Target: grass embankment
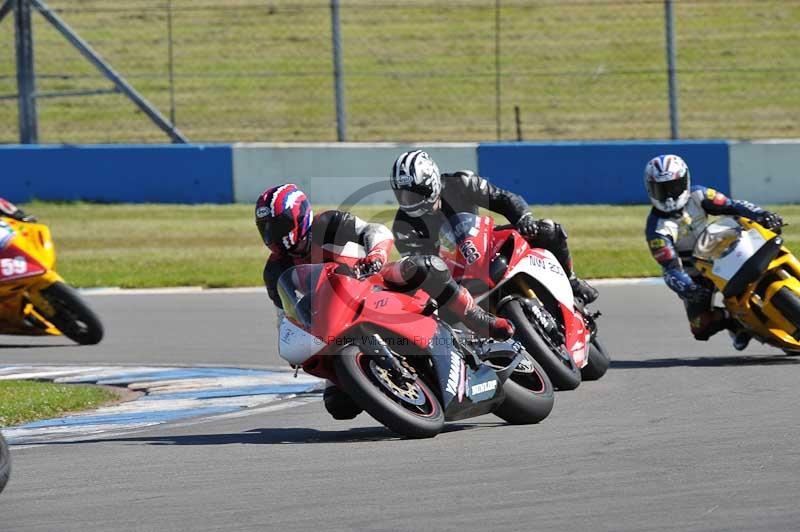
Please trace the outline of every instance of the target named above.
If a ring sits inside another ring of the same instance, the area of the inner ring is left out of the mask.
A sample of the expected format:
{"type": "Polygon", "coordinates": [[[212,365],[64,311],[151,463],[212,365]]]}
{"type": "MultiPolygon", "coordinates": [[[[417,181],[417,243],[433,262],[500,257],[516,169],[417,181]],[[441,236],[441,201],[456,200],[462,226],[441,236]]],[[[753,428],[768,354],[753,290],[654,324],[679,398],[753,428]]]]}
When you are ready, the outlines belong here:
{"type": "MultiPolygon", "coordinates": [[[[549,0],[501,2],[497,21],[494,2],[485,0],[383,2],[353,0],[342,2],[341,22],[348,137],[355,141],[507,140],[516,138],[514,108],[519,105],[524,139],[596,139],[669,138],[669,125],[663,2],[639,0],[549,0]]],[[[172,0],[48,0],[48,4],[143,95],[169,117],[173,93],[176,125],[193,141],[330,141],[336,139],[330,7],[327,0],[172,0]],[[168,5],[172,10],[172,48],[167,34],[168,5]],[[169,81],[171,50],[174,84],[169,81]]],[[[685,138],[795,137],[800,131],[800,54],[796,54],[800,13],[794,0],[693,1],[674,2],[681,134],[685,138]]],[[[168,138],[121,94],[38,99],[40,142],[165,142],[168,138]]],[[[94,67],[38,16],[34,16],[37,93],[88,91],[112,87],[94,67]]],[[[0,95],[16,94],[13,17],[7,17],[0,26],[0,95]]],[[[0,100],[0,143],[17,141],[17,100],[0,100]]]]}
{"type": "MultiPolygon", "coordinates": [[[[24,207],[51,227],[56,245],[59,272],[73,285],[81,287],[109,286],[146,287],[199,285],[209,287],[255,286],[261,284],[261,273],[267,253],[254,226],[252,206],[246,205],[207,205],[201,206],[60,204],[36,203],[24,207]]],[[[659,268],[650,256],[643,234],[648,206],[542,206],[533,208],[537,217],[551,217],[567,228],[577,270],[583,277],[627,277],[659,275],[659,268]]],[[[787,245],[800,253],[800,206],[775,207],[791,225],[785,228],[787,245]]],[[[389,224],[393,213],[390,207],[353,208],[354,212],[366,220],[389,224]]]]}
{"type": "Polygon", "coordinates": [[[0,381],[0,427],[12,426],[40,419],[55,417],[70,412],[85,410],[97,407],[115,400],[117,396],[114,392],[108,389],[95,386],[81,385],[69,385],[19,380],[0,381]]]}

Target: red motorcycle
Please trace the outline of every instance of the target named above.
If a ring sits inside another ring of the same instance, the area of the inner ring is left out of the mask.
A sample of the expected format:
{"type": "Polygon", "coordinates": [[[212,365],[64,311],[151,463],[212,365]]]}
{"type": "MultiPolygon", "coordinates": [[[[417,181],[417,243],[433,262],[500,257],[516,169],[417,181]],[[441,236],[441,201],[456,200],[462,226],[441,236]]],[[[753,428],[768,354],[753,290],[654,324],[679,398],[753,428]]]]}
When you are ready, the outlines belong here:
{"type": "Polygon", "coordinates": [[[279,354],[295,368],[333,382],[374,418],[396,433],[413,438],[433,437],[443,429],[444,422],[492,413],[513,424],[538,423],[549,415],[554,403],[553,387],[544,371],[519,343],[482,340],[453,328],[435,317],[436,303],[422,291],[406,294],[388,290],[380,275],[359,276],[344,264],[326,263],[296,266],[283,273],[279,280],[278,289],[285,313],[279,328],[279,354]]]}
{"type": "Polygon", "coordinates": [[[442,256],[448,264],[455,279],[462,283],[485,309],[512,320],[516,330],[515,336],[544,369],[557,389],[568,390],[576,388],[582,380],[596,380],[604,375],[610,364],[610,358],[597,337],[596,319],[600,313],[588,313],[582,302],[574,297],[567,275],[553,254],[548,250],[532,247],[513,225],[495,226],[491,217],[475,215],[471,213],[459,213],[453,217],[440,234],[442,256]]]}

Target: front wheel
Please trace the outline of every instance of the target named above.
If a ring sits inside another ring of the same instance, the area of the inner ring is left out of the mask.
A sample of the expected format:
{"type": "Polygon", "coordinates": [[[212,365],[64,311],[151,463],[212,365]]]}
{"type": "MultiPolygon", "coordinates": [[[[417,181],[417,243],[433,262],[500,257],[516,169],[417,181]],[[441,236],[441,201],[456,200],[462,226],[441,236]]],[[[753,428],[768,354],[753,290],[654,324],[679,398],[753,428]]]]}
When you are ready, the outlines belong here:
{"type": "MultiPolygon", "coordinates": [[[[796,329],[800,329],[800,297],[787,287],[783,286],[772,298],[772,303],[790,323],[794,325],[796,329]]],[[[793,331],[786,331],[791,333],[793,331]]]]}
{"type": "Polygon", "coordinates": [[[528,317],[519,301],[513,300],[505,304],[502,309],[503,314],[512,321],[515,327],[515,338],[520,341],[531,356],[540,364],[555,387],[560,390],[572,390],[578,387],[581,381],[581,373],[574,361],[562,346],[557,346],[552,342],[546,341],[528,317]]]}
{"type": "Polygon", "coordinates": [[[88,306],[74,288],[62,282],[57,282],[41,291],[41,295],[54,310],[46,313],[41,309],[36,309],[45,316],[45,318],[70,339],[82,345],[91,345],[99,343],[103,337],[104,332],[102,324],[99,318],[88,306]]]}
{"type": "Polygon", "coordinates": [[[444,428],[444,414],[440,402],[422,379],[418,377],[413,383],[401,383],[392,378],[390,373],[377,363],[375,355],[366,354],[357,346],[348,346],[335,357],[334,365],[337,376],[343,389],[352,397],[354,401],[374,418],[394,432],[409,438],[427,438],[436,436],[444,428]]]}
{"type": "Polygon", "coordinates": [[[11,467],[10,460],[10,452],[7,443],[0,432],[0,492],[2,492],[8,481],[10,474],[11,467]]]}
{"type": "Polygon", "coordinates": [[[554,392],[552,383],[543,369],[528,353],[502,387],[506,396],[504,400],[494,413],[499,417],[511,424],[533,424],[538,423],[548,417],[554,406],[554,392]]]}
{"type": "Polygon", "coordinates": [[[597,338],[593,338],[589,346],[588,357],[588,362],[581,370],[582,380],[589,381],[597,380],[603,377],[607,371],[610,365],[610,357],[604,347],[597,338]]]}

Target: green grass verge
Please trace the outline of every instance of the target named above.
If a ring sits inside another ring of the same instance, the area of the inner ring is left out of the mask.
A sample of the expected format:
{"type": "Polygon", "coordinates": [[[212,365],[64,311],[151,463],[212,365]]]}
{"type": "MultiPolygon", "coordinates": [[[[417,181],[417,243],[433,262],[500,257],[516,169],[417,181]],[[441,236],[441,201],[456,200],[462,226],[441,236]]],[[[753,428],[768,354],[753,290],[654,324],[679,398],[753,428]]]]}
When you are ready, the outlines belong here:
{"type": "MultiPolygon", "coordinates": [[[[254,226],[251,205],[110,205],[33,203],[24,207],[52,228],[58,259],[57,269],[71,284],[81,287],[116,286],[133,287],[188,286],[227,287],[260,285],[263,265],[268,255],[254,226]]],[[[651,276],[659,274],[659,268],[650,256],[644,237],[644,224],[649,208],[645,206],[539,206],[532,208],[537,217],[552,217],[567,228],[577,271],[586,278],[651,276]]],[[[775,207],[791,225],[784,230],[790,249],[800,252],[800,205],[775,207]]],[[[389,224],[394,213],[389,207],[361,207],[352,210],[366,220],[389,224]]]]}
{"type": "Polygon", "coordinates": [[[114,392],[108,389],[95,386],[83,385],[68,385],[45,382],[18,380],[0,381],[0,427],[7,427],[37,420],[55,417],[70,412],[85,410],[97,407],[115,400],[117,396],[114,392]]]}

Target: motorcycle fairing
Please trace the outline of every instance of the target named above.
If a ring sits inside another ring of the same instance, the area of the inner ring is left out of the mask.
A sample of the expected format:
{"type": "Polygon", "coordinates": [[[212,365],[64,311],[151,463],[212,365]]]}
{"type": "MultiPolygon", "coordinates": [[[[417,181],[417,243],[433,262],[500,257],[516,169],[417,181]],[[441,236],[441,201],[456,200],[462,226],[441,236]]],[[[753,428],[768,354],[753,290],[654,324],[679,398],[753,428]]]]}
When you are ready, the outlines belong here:
{"type": "Polygon", "coordinates": [[[287,318],[283,317],[279,329],[279,342],[278,346],[279,356],[288,362],[293,365],[301,365],[319,351],[325,344],[318,338],[310,334],[287,318]]]}
{"type": "Polygon", "coordinates": [[[715,275],[730,282],[733,277],[745,263],[750,258],[767,242],[756,230],[752,229],[751,230],[742,232],[739,239],[734,248],[723,256],[714,261],[712,270],[715,275]]]}
{"type": "MultiPolygon", "coordinates": [[[[588,361],[588,349],[591,333],[585,325],[583,318],[576,310],[574,303],[574,298],[569,280],[559,262],[550,251],[544,249],[532,248],[531,253],[509,266],[509,271],[501,282],[496,286],[495,290],[515,277],[521,275],[527,276],[536,280],[550,292],[558,303],[563,317],[566,333],[566,346],[572,355],[577,367],[584,367],[588,361]]],[[[479,301],[488,296],[487,292],[475,300],[479,301]]]]}
{"type": "Polygon", "coordinates": [[[476,371],[466,364],[461,353],[461,347],[455,343],[453,336],[445,325],[439,324],[429,347],[435,371],[446,420],[450,421],[490,413],[505,396],[502,390],[502,384],[494,370],[482,364],[476,371]]]}
{"type": "Polygon", "coordinates": [[[47,270],[41,263],[14,243],[12,243],[0,251],[0,282],[8,282],[44,274],[47,270]]]}

